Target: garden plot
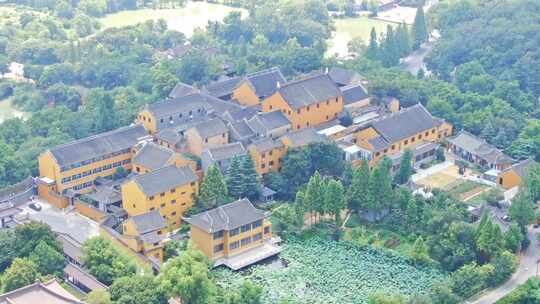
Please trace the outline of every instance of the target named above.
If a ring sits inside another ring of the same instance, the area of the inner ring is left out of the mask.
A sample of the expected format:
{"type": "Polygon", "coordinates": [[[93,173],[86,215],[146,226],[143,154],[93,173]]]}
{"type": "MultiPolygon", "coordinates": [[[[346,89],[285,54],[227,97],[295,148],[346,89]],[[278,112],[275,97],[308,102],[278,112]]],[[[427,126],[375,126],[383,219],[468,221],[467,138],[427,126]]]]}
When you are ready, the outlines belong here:
{"type": "Polygon", "coordinates": [[[310,303],[317,304],[365,304],[372,293],[402,293],[408,295],[415,293],[426,293],[432,285],[445,279],[445,275],[434,268],[413,266],[404,257],[382,250],[359,246],[344,241],[338,242],[314,237],[307,240],[290,240],[284,244],[281,257],[287,261],[288,267],[277,269],[271,265],[259,265],[244,271],[235,273],[228,270],[222,269],[215,271],[219,284],[226,288],[236,288],[245,280],[253,281],[263,286],[263,303],[268,304],[278,303],[282,300],[289,300],[294,303],[306,303],[305,299],[311,299],[310,303]]]}

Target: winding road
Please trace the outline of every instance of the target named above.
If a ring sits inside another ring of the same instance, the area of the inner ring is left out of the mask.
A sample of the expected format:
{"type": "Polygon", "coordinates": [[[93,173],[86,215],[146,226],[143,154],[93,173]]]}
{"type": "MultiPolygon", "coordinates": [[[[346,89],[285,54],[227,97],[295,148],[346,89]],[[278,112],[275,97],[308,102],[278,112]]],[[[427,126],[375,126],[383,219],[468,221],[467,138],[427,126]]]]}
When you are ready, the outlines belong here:
{"type": "Polygon", "coordinates": [[[517,270],[512,277],[512,278],[498,288],[488,291],[476,299],[468,302],[468,304],[491,304],[495,303],[503,297],[508,294],[531,277],[537,275],[537,263],[540,258],[540,243],[538,239],[539,229],[535,229],[531,227],[528,232],[529,239],[531,240],[531,244],[526,251],[521,254],[520,259],[520,263],[517,270]]]}

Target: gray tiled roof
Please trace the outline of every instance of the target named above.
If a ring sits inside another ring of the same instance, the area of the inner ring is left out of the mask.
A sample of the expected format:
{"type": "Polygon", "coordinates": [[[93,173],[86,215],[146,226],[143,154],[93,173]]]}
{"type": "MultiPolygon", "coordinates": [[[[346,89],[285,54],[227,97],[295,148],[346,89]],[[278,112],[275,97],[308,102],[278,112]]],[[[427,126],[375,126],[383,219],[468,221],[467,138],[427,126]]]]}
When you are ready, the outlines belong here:
{"type": "Polygon", "coordinates": [[[209,233],[218,232],[224,230],[228,231],[239,227],[243,225],[251,223],[255,221],[264,219],[266,217],[265,212],[254,207],[252,203],[247,199],[242,199],[237,201],[195,215],[190,218],[184,218],[185,221],[209,233]]]}
{"type": "Polygon", "coordinates": [[[243,120],[229,124],[229,126],[231,133],[232,137],[237,140],[241,140],[249,138],[256,135],[249,125],[246,120],[243,120]]]}
{"type": "Polygon", "coordinates": [[[483,139],[481,139],[465,131],[461,131],[459,134],[452,138],[447,140],[452,144],[460,148],[489,162],[494,164],[507,163],[512,162],[512,159],[501,151],[496,148],[488,143],[483,139]]]}
{"type": "Polygon", "coordinates": [[[138,233],[141,235],[154,231],[162,229],[167,226],[166,222],[160,214],[158,210],[153,210],[146,213],[130,217],[133,222],[134,223],[138,233]]]}
{"type": "Polygon", "coordinates": [[[190,85],[180,82],[173,88],[169,94],[169,98],[177,98],[192,94],[198,92],[198,90],[194,87],[190,85]]]}
{"type": "Polygon", "coordinates": [[[278,81],[281,85],[287,81],[279,69],[274,67],[269,69],[246,75],[245,79],[252,87],[256,95],[260,98],[268,97],[276,91],[278,81]]]}
{"type": "Polygon", "coordinates": [[[109,288],[100,282],[93,276],[76,265],[71,263],[67,263],[63,271],[67,275],[75,279],[79,283],[90,289],[92,291],[101,289],[106,290],[109,288]]]}
{"type": "Polygon", "coordinates": [[[181,114],[189,113],[189,111],[196,111],[199,109],[204,109],[208,111],[210,107],[205,98],[200,94],[190,94],[168,100],[166,100],[146,105],[145,109],[152,113],[153,116],[157,119],[162,118],[166,118],[172,115],[174,120],[176,114],[181,114]]]}
{"type": "Polygon", "coordinates": [[[379,151],[385,149],[389,147],[389,143],[383,138],[381,136],[377,136],[368,140],[368,142],[372,145],[374,150],[377,151],[379,151]]]}
{"type": "Polygon", "coordinates": [[[354,71],[338,67],[334,67],[329,70],[328,74],[333,81],[340,86],[344,86],[346,85],[353,84],[361,82],[364,78],[361,75],[354,71]]]}
{"type": "Polygon", "coordinates": [[[173,188],[193,182],[197,180],[197,176],[189,166],[186,166],[178,168],[174,165],[170,165],[148,173],[140,175],[136,175],[133,179],[139,186],[146,196],[151,196],[168,191],[173,188]]]}
{"type": "Polygon", "coordinates": [[[279,140],[277,140],[270,138],[266,138],[252,143],[250,146],[252,146],[259,152],[264,152],[269,151],[273,149],[284,147],[283,143],[279,140]]]}
{"type": "Polygon", "coordinates": [[[223,118],[228,121],[233,122],[251,118],[259,112],[261,111],[261,106],[259,105],[255,105],[257,106],[252,106],[230,112],[225,113],[224,117],[223,118]]]}
{"type": "Polygon", "coordinates": [[[300,147],[308,145],[313,143],[324,142],[328,140],[325,136],[318,133],[315,129],[311,128],[302,129],[290,132],[282,136],[282,138],[286,138],[290,140],[292,147],[300,147]]]}
{"type": "Polygon", "coordinates": [[[238,84],[242,79],[242,77],[238,76],[239,77],[235,77],[228,79],[219,81],[211,83],[205,86],[203,90],[214,97],[221,98],[231,94],[238,84]]]}
{"type": "Polygon", "coordinates": [[[243,145],[239,142],[235,142],[208,149],[205,152],[209,154],[214,161],[218,161],[231,158],[235,156],[245,155],[246,151],[243,145]]]}
{"type": "Polygon", "coordinates": [[[174,129],[176,128],[170,128],[159,131],[156,135],[155,135],[157,139],[159,139],[163,140],[168,143],[175,145],[181,141],[182,141],[183,137],[174,129]]]}
{"type": "Polygon", "coordinates": [[[80,264],[84,264],[84,263],[83,259],[84,255],[82,248],[82,244],[77,241],[71,237],[67,234],[57,234],[57,239],[62,245],[63,250],[64,254],[73,260],[80,264]]]}
{"type": "Polygon", "coordinates": [[[173,157],[174,153],[172,150],[166,148],[153,143],[146,143],[135,155],[132,162],[143,166],[151,170],[155,170],[167,165],[167,162],[173,157]]]}
{"type": "Polygon", "coordinates": [[[371,125],[387,142],[392,143],[410,137],[418,133],[434,128],[438,126],[437,122],[425,108],[420,104],[410,107],[384,117],[371,123],[371,125]]]}
{"type": "Polygon", "coordinates": [[[361,85],[363,84],[353,84],[351,85],[345,86],[341,88],[340,89],[343,95],[344,104],[346,105],[349,104],[368,98],[369,96],[366,89],[361,85]]]}
{"type": "Polygon", "coordinates": [[[196,130],[199,135],[203,138],[207,138],[219,135],[228,132],[227,126],[219,119],[211,119],[213,120],[203,121],[198,123],[193,126],[192,128],[196,130]]]}
{"type": "Polygon", "coordinates": [[[504,170],[502,171],[504,172],[513,171],[517,172],[515,173],[522,178],[525,177],[528,171],[527,170],[533,165],[537,164],[534,160],[530,159],[526,159],[515,164],[511,167],[504,170]]]}
{"type": "Polygon", "coordinates": [[[50,151],[60,166],[68,165],[97,157],[131,148],[136,144],[140,138],[146,136],[147,132],[142,125],[136,125],[132,126],[124,127],[115,130],[81,139],[65,144],[54,147],[50,151]]]}
{"type": "Polygon", "coordinates": [[[319,74],[317,75],[313,75],[303,79],[293,81],[281,86],[278,90],[281,95],[292,109],[297,109],[324,101],[342,96],[341,92],[332,80],[325,74],[319,74]]]}
{"type": "Polygon", "coordinates": [[[273,130],[292,125],[286,116],[281,112],[281,111],[278,110],[274,111],[265,113],[261,113],[255,116],[248,121],[249,125],[259,134],[264,134],[268,132],[273,130]]]}

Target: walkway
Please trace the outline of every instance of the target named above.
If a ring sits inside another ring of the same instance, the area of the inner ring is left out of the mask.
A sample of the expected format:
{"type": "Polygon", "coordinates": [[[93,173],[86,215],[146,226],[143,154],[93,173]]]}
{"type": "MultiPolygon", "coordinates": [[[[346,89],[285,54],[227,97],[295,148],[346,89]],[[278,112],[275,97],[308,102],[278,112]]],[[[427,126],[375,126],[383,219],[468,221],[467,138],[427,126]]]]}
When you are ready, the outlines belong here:
{"type": "Polygon", "coordinates": [[[493,290],[487,292],[475,300],[467,302],[469,304],[491,304],[495,303],[503,297],[508,294],[531,277],[537,275],[537,263],[540,258],[540,244],[538,238],[539,229],[529,228],[528,236],[531,241],[531,244],[526,252],[522,253],[520,259],[520,264],[516,272],[511,279],[501,286],[493,290]]]}

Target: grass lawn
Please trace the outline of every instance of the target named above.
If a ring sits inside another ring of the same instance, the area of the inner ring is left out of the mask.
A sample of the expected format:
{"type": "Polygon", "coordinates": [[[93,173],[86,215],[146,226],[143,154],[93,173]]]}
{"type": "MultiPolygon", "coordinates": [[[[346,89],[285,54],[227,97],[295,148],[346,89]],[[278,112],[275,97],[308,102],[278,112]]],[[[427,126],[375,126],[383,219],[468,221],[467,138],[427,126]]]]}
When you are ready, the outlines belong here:
{"type": "Polygon", "coordinates": [[[169,28],[182,32],[187,36],[191,36],[194,30],[199,27],[203,28],[207,25],[208,21],[220,21],[232,11],[241,11],[246,16],[248,11],[238,8],[233,8],[226,6],[204,2],[188,2],[183,8],[169,9],[143,9],[127,11],[123,11],[113,14],[108,15],[100,19],[101,24],[106,28],[113,27],[120,27],[138,24],[150,20],[154,20],[163,19],[167,21],[169,28]]]}
{"type": "Polygon", "coordinates": [[[399,292],[407,295],[426,292],[434,284],[444,279],[446,275],[433,268],[412,266],[408,260],[399,255],[369,246],[361,246],[345,241],[335,241],[316,236],[305,239],[296,238],[288,240],[284,243],[280,257],[289,263],[287,267],[278,268],[274,265],[260,265],[238,272],[234,272],[221,268],[213,272],[222,287],[235,289],[245,280],[257,282],[263,287],[263,304],[278,303],[283,300],[288,300],[292,303],[329,304],[365,304],[371,294],[378,292],[387,293],[399,292]]]}
{"type": "Polygon", "coordinates": [[[379,20],[371,19],[366,16],[359,16],[361,17],[339,19],[335,19],[335,27],[336,29],[332,37],[329,42],[329,48],[327,52],[330,56],[336,53],[340,55],[347,55],[348,52],[347,43],[354,38],[360,37],[368,44],[369,42],[371,30],[374,26],[379,37],[382,34],[386,33],[387,25],[395,25],[397,24],[379,20]]]}
{"type": "Polygon", "coordinates": [[[478,196],[481,193],[490,188],[485,185],[475,182],[467,180],[458,180],[457,182],[452,184],[448,186],[445,190],[458,199],[462,201],[466,201],[472,197],[478,196]]]}
{"type": "Polygon", "coordinates": [[[77,299],[82,300],[87,296],[67,283],[66,282],[62,282],[60,285],[65,289],[71,294],[77,298],[77,299]]]}

